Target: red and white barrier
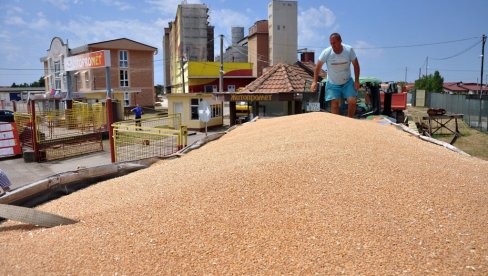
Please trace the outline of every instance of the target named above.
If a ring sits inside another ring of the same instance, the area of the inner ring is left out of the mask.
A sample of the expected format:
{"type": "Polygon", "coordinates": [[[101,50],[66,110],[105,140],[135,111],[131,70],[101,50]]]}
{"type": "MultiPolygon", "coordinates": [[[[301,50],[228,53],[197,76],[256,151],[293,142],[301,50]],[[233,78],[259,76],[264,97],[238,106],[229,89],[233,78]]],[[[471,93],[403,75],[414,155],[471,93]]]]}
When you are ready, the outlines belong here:
{"type": "Polygon", "coordinates": [[[15,122],[9,123],[11,122],[0,122],[0,158],[18,155],[22,153],[19,137],[17,129],[15,122]]]}

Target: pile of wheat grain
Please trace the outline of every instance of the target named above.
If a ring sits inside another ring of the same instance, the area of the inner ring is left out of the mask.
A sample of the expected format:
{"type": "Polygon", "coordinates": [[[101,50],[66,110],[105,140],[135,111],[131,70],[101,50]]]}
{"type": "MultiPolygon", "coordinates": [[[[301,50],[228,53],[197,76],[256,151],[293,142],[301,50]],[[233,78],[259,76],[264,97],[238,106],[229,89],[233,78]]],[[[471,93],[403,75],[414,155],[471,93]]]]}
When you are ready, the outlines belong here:
{"type": "Polygon", "coordinates": [[[0,274],[26,275],[59,274],[91,275],[158,274],[269,274],[273,273],[314,274],[429,274],[488,274],[488,162],[456,153],[414,137],[393,127],[371,121],[355,120],[324,113],[311,113],[262,120],[239,127],[222,137],[178,159],[163,161],[143,170],[98,184],[38,207],[38,209],[80,220],[77,224],[46,229],[8,221],[0,226],[0,274]]]}

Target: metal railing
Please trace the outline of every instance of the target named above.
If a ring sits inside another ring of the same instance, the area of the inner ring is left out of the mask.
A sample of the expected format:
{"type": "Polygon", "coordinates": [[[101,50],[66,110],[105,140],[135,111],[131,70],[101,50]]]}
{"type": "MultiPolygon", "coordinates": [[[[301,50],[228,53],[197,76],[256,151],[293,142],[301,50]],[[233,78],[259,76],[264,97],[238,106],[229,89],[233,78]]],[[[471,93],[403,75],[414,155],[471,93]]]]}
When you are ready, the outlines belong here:
{"type": "Polygon", "coordinates": [[[19,134],[22,146],[26,150],[30,150],[34,151],[36,161],[41,162],[76,156],[84,154],[103,150],[102,134],[105,129],[105,120],[104,109],[101,104],[89,105],[85,103],[74,102],[71,109],[51,109],[45,102],[40,105],[33,103],[35,110],[28,113],[20,112],[16,112],[14,116],[18,126],[19,134]],[[32,119],[32,113],[35,113],[35,120],[32,119]]]}
{"type": "Polygon", "coordinates": [[[113,124],[113,134],[115,153],[115,161],[118,162],[136,160],[153,157],[163,157],[173,154],[187,145],[187,128],[181,125],[181,114],[177,114],[163,115],[149,118],[145,118],[138,120],[130,120],[119,122],[113,124]]]}

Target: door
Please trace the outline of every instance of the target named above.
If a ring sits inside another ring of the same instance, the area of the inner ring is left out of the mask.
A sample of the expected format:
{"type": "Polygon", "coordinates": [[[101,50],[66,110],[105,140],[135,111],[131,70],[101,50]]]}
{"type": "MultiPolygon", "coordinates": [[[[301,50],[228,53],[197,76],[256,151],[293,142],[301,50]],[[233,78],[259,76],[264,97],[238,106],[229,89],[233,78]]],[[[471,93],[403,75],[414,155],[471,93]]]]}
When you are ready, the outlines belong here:
{"type": "MultiPolygon", "coordinates": [[[[185,117],[183,106],[183,103],[181,102],[175,102],[173,105],[175,114],[180,113],[181,115],[181,125],[187,125],[183,122],[186,122],[185,117]]],[[[178,124],[179,123],[175,121],[174,124],[176,125],[172,126],[176,129],[179,127],[178,124]]]]}

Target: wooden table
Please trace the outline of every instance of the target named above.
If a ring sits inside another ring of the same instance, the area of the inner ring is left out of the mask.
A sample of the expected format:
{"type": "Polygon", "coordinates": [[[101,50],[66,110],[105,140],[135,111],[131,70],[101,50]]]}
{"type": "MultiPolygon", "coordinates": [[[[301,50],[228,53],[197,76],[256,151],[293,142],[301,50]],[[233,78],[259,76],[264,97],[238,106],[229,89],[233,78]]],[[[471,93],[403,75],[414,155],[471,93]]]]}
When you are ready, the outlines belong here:
{"type": "Polygon", "coordinates": [[[453,137],[450,143],[452,146],[457,139],[460,135],[460,133],[458,127],[458,119],[462,119],[464,115],[465,114],[457,114],[451,113],[453,114],[435,115],[431,115],[422,117],[423,120],[427,120],[428,122],[428,127],[429,135],[431,136],[441,129],[446,129],[451,133],[453,134],[453,137]],[[454,119],[455,125],[455,130],[450,129],[447,125],[447,124],[454,119]],[[433,126],[433,122],[437,122],[437,125],[433,126]],[[444,122],[443,121],[443,120],[448,120],[444,122]]]}

